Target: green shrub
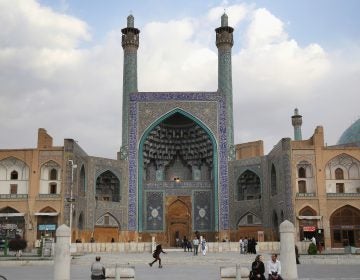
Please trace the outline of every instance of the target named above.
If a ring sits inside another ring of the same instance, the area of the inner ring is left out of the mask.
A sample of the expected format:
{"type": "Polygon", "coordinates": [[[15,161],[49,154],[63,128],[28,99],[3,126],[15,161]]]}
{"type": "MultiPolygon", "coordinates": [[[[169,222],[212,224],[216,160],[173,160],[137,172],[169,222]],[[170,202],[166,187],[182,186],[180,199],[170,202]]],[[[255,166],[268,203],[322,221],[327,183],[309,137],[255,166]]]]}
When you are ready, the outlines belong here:
{"type": "Polygon", "coordinates": [[[315,244],[311,243],[310,243],[309,247],[307,252],[308,252],[309,255],[316,255],[317,253],[317,248],[315,244]]]}
{"type": "Polygon", "coordinates": [[[9,241],[9,250],[14,251],[24,250],[27,246],[27,241],[23,239],[13,239],[9,241]]]}

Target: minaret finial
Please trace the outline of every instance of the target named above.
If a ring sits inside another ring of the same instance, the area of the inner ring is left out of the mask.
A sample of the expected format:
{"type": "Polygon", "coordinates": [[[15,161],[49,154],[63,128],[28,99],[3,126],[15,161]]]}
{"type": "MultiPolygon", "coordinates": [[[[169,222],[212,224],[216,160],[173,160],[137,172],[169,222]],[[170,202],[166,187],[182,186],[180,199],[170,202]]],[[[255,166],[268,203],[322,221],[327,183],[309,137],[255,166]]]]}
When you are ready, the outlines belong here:
{"type": "Polygon", "coordinates": [[[225,14],[225,10],[224,8],[224,13],[221,17],[221,27],[225,27],[228,26],[228,17],[226,13],[225,14]]]}
{"type": "Polygon", "coordinates": [[[130,14],[127,18],[127,27],[135,28],[134,27],[134,18],[132,14],[130,12],[130,14]]]}

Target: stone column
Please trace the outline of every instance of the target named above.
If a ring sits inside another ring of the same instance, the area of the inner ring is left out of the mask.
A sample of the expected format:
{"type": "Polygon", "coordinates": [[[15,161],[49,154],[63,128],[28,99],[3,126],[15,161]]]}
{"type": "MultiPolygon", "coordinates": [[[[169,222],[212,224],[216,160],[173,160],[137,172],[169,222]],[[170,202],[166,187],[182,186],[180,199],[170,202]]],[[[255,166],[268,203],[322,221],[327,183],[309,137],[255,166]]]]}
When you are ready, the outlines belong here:
{"type": "Polygon", "coordinates": [[[283,279],[290,280],[298,280],[298,275],[296,262],[295,251],[295,240],[294,242],[295,236],[294,234],[295,230],[293,224],[287,220],[286,220],[280,224],[280,251],[281,271],[281,275],[283,279]]]}
{"type": "Polygon", "coordinates": [[[70,247],[70,242],[69,244],[70,236],[70,228],[63,223],[56,231],[56,243],[55,247],[54,270],[54,280],[70,280],[70,266],[71,262],[70,247]]]}

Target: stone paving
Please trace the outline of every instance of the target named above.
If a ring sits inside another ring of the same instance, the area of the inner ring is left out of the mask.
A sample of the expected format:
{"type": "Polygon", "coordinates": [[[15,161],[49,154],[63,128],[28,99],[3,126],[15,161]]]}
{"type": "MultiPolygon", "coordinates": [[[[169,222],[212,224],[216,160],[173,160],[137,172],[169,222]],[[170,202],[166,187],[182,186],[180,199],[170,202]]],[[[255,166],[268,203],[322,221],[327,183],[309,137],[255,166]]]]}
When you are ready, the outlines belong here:
{"type": "MultiPolygon", "coordinates": [[[[180,280],[185,279],[208,280],[219,280],[220,266],[231,266],[239,264],[249,267],[255,256],[253,255],[240,255],[236,253],[210,253],[205,256],[199,255],[194,257],[191,253],[177,252],[169,252],[166,255],[162,255],[163,265],[162,269],[157,268],[157,266],[149,267],[147,263],[151,261],[152,257],[150,253],[114,254],[99,253],[102,257],[102,262],[108,266],[114,266],[117,264],[135,266],[136,274],[136,279],[143,280],[180,280]]],[[[358,265],[354,264],[350,265],[342,264],[325,264],[307,263],[298,265],[298,272],[300,280],[321,279],[327,279],[360,280],[360,261],[358,265]]],[[[0,274],[6,276],[8,280],[48,280],[53,279],[53,265],[14,265],[14,261],[7,264],[3,261],[0,265],[0,274]]],[[[71,280],[81,280],[90,279],[90,264],[95,259],[95,254],[89,254],[77,257],[72,260],[71,273],[71,280]]],[[[269,260],[270,256],[267,254],[263,254],[265,260],[269,260]]],[[[308,256],[301,256],[304,259],[308,256]]]]}

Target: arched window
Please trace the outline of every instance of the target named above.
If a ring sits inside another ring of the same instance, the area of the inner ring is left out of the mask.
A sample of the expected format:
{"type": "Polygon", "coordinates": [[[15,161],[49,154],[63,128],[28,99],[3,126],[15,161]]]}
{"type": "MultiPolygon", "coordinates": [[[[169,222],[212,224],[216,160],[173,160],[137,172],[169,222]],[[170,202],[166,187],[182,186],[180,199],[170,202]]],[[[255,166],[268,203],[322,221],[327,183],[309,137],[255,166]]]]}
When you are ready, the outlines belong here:
{"type": "Polygon", "coordinates": [[[299,181],[298,182],[298,189],[299,193],[305,193],[307,192],[306,187],[306,182],[305,180],[301,180],[299,181]]]}
{"type": "Polygon", "coordinates": [[[277,192],[277,180],[276,176],[277,178],[276,171],[274,165],[272,165],[271,172],[271,195],[275,195],[277,192]]]}
{"type": "Polygon", "coordinates": [[[337,168],[335,171],[335,179],[339,180],[343,180],[344,178],[344,173],[342,169],[341,168],[337,168]]]}
{"type": "Polygon", "coordinates": [[[51,168],[53,169],[50,169],[49,174],[49,180],[57,180],[57,170],[55,168],[51,168]]]}
{"type": "Polygon", "coordinates": [[[237,196],[238,200],[247,200],[260,199],[261,195],[261,191],[260,180],[259,176],[257,175],[253,172],[249,170],[246,170],[240,177],[237,184],[238,186],[238,192],[237,196]]]}
{"type": "Polygon", "coordinates": [[[106,171],[103,173],[97,178],[96,183],[96,199],[99,200],[108,201],[119,202],[120,200],[120,182],[116,175],[110,171],[106,171]]]}
{"type": "Polygon", "coordinates": [[[304,167],[300,167],[298,170],[298,177],[301,178],[306,178],[306,171],[304,167]]]}
{"type": "Polygon", "coordinates": [[[17,180],[18,178],[18,172],[14,170],[14,171],[11,172],[11,180],[17,180]]]}

